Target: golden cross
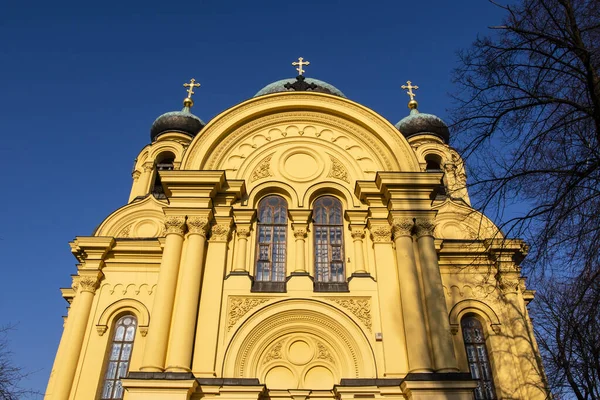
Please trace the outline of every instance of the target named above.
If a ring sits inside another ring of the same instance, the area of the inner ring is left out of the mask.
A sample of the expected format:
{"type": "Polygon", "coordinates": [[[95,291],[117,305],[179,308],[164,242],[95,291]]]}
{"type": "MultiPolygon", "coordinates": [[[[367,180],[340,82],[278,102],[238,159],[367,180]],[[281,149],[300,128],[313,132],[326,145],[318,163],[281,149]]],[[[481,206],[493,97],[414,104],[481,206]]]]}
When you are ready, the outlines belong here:
{"type": "Polygon", "coordinates": [[[194,93],[193,89],[195,88],[193,87],[198,87],[202,86],[198,83],[197,84],[194,78],[192,78],[190,82],[191,83],[184,83],[183,86],[189,88],[187,91],[188,95],[186,96],[191,99],[191,98],[194,93]]]}
{"type": "Polygon", "coordinates": [[[411,81],[407,81],[407,85],[402,85],[401,88],[404,89],[408,89],[408,91],[407,93],[410,97],[411,101],[414,100],[415,94],[413,91],[414,88],[415,90],[419,89],[419,87],[415,85],[413,86],[411,81]]]}
{"type": "Polygon", "coordinates": [[[303,75],[304,71],[305,72],[303,68],[301,67],[304,65],[306,66],[310,64],[310,62],[306,61],[304,62],[302,57],[299,57],[298,62],[293,62],[292,65],[295,66],[299,66],[295,69],[298,71],[299,75],[303,75]]]}

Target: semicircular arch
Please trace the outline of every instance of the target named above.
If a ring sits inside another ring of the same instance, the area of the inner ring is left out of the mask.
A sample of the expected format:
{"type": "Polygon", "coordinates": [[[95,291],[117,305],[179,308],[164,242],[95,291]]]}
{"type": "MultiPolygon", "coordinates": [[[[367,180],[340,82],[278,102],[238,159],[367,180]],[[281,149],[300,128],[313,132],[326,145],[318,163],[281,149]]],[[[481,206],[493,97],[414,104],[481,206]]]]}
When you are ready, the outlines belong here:
{"type": "Polygon", "coordinates": [[[134,315],[137,319],[139,330],[144,337],[149,325],[150,315],[146,306],[138,300],[128,298],[126,299],[121,299],[106,307],[98,319],[96,326],[97,332],[101,336],[106,332],[110,323],[114,320],[123,315],[128,313],[134,315]]]}
{"type": "Polygon", "coordinates": [[[155,197],[150,195],[140,201],[137,201],[124,206],[116,210],[107,217],[94,232],[94,236],[105,236],[135,238],[143,238],[158,237],[162,236],[163,228],[164,214],[162,210],[165,205],[154,198],[155,197]]]}
{"type": "Polygon", "coordinates": [[[474,314],[484,319],[487,324],[495,331],[499,330],[501,323],[497,313],[487,304],[479,300],[473,299],[465,299],[455,304],[452,308],[449,314],[449,322],[451,327],[454,331],[458,331],[461,319],[466,315],[470,314],[474,314]]]}

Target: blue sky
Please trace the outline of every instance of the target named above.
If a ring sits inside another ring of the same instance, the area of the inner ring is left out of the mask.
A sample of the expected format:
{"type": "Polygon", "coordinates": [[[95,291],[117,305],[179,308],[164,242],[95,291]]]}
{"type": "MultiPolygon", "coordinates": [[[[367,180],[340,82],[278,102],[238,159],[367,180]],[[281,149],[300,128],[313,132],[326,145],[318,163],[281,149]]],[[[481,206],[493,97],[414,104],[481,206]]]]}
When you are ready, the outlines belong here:
{"type": "Polygon", "coordinates": [[[110,213],[127,202],[133,161],[142,147],[149,141],[149,128],[156,117],[165,112],[180,109],[185,92],[182,84],[194,76],[203,86],[196,90],[194,112],[206,122],[225,109],[245,100],[271,81],[296,76],[290,63],[300,56],[311,62],[305,75],[330,82],[351,99],[372,108],[394,123],[407,114],[408,97],[399,87],[408,80],[420,86],[417,97],[420,110],[445,118],[453,89],[449,74],[456,65],[456,52],[502,19],[499,10],[484,0],[358,1],[207,1],[183,2],[135,1],[117,2],[19,1],[5,0],[0,7],[0,116],[2,121],[0,155],[3,160],[0,245],[2,256],[0,287],[0,324],[17,324],[10,337],[15,362],[33,373],[22,385],[43,392],[60,337],[66,305],[58,289],[70,285],[69,275],[77,271],[67,243],[77,235],[88,235],[110,213]]]}

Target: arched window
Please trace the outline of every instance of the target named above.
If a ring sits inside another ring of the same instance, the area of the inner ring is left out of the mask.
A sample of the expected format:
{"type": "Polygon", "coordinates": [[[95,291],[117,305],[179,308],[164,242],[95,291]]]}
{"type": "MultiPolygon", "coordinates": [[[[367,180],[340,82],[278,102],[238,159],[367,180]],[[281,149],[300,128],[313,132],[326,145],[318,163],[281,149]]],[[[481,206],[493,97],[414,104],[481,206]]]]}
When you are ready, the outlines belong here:
{"type": "Polygon", "coordinates": [[[172,153],[168,152],[167,153],[161,154],[156,163],[156,168],[154,181],[153,185],[152,194],[158,199],[162,199],[166,198],[162,184],[160,178],[159,171],[168,171],[173,170],[174,166],[174,161],[175,157],[172,153]]]}
{"type": "Polygon", "coordinates": [[[137,324],[136,318],[130,314],[122,317],[116,322],[113,336],[106,362],[103,385],[100,399],[104,400],[113,399],[123,399],[123,388],[120,379],[126,376],[129,368],[129,364],[131,357],[137,324]]]}
{"type": "Polygon", "coordinates": [[[258,219],[256,261],[256,268],[255,281],[285,282],[286,273],[286,250],[287,218],[287,202],[279,196],[272,195],[264,198],[260,201],[258,208],[258,219]]]}
{"type": "Polygon", "coordinates": [[[438,156],[434,154],[430,154],[426,156],[425,155],[426,167],[426,171],[437,171],[441,170],[441,158],[438,156]]]}
{"type": "Polygon", "coordinates": [[[315,282],[345,282],[344,266],[343,233],[342,208],[341,203],[338,199],[332,196],[324,196],[317,199],[314,204],[313,211],[315,254],[315,282]]]}
{"type": "Polygon", "coordinates": [[[467,358],[472,378],[478,382],[478,386],[475,390],[475,399],[480,400],[496,400],[496,395],[489,360],[485,343],[484,331],[480,322],[475,316],[467,316],[461,320],[461,325],[467,358]]]}

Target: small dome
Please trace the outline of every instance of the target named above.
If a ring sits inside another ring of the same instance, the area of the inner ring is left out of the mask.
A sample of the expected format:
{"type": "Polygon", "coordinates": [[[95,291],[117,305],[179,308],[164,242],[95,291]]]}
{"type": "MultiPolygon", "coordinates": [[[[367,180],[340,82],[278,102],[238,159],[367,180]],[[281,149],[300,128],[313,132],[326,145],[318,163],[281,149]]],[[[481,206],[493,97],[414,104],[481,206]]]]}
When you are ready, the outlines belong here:
{"type": "Polygon", "coordinates": [[[395,126],[406,138],[421,134],[432,134],[441,138],[445,143],[449,143],[449,131],[448,127],[442,119],[434,115],[425,113],[421,113],[415,108],[411,110],[410,115],[399,121],[395,126]]]}
{"type": "Polygon", "coordinates": [[[206,124],[198,117],[191,113],[189,107],[185,106],[181,111],[168,112],[158,117],[152,125],[150,134],[152,143],[157,137],[166,132],[177,132],[185,134],[193,138],[206,124]]]}
{"type": "MultiPolygon", "coordinates": [[[[294,89],[288,89],[283,86],[288,83],[293,84],[298,78],[290,78],[276,81],[266,86],[256,93],[253,97],[256,97],[260,96],[274,93],[294,91],[294,89]]],[[[326,82],[317,79],[309,78],[302,79],[308,84],[314,84],[318,87],[315,89],[307,89],[307,91],[311,91],[329,94],[334,95],[345,98],[347,97],[338,89],[334,86],[326,82]]]]}

